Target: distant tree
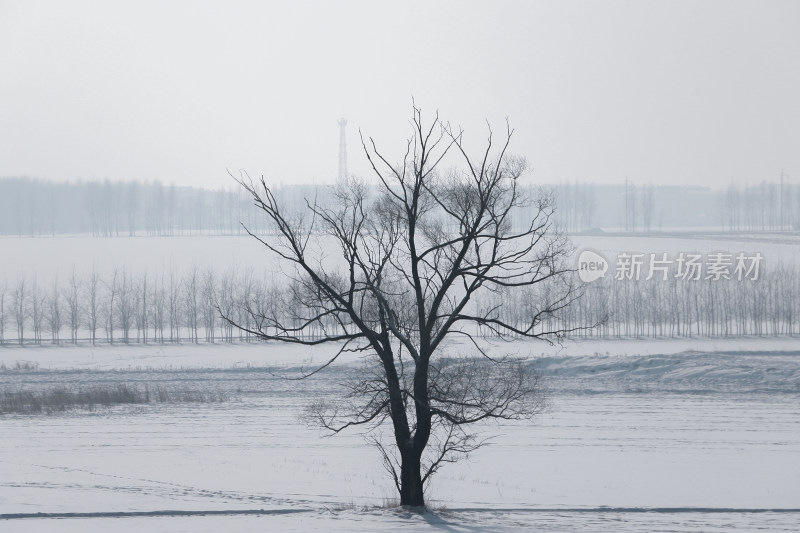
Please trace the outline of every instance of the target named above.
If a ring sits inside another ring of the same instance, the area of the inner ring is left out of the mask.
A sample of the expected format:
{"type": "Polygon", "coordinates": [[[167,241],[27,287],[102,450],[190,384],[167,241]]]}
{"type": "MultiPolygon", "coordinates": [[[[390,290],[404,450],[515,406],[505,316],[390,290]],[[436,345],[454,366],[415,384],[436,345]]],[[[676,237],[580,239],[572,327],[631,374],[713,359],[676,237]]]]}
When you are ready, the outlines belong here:
{"type": "Polygon", "coordinates": [[[28,315],[26,293],[26,282],[24,277],[20,277],[15,286],[12,295],[12,301],[17,332],[18,345],[23,346],[24,342],[24,332],[26,320],[28,315]]]}
{"type": "Polygon", "coordinates": [[[70,330],[70,339],[73,344],[77,343],[78,332],[80,325],[80,301],[81,295],[80,286],[80,282],[74,267],[73,267],[65,295],[67,318],[70,330]]]}
{"type": "Polygon", "coordinates": [[[164,332],[166,320],[165,306],[164,271],[151,285],[151,294],[149,300],[149,309],[150,319],[153,329],[153,342],[159,341],[163,344],[165,339],[164,332]]]}
{"type": "Polygon", "coordinates": [[[100,299],[101,281],[95,265],[92,270],[87,280],[84,293],[85,300],[86,312],[85,316],[86,320],[86,325],[89,331],[92,345],[96,345],[96,336],[100,321],[101,308],[100,299]]]}
{"type": "Polygon", "coordinates": [[[103,305],[101,309],[103,312],[103,323],[107,340],[110,344],[114,344],[114,330],[116,326],[115,316],[119,289],[118,284],[119,273],[118,269],[114,266],[112,273],[110,282],[104,282],[105,288],[103,305]]]}
{"type": "MultiPolygon", "coordinates": [[[[34,191],[36,192],[27,196],[28,202],[25,212],[28,216],[29,220],[29,235],[32,237],[39,233],[40,223],[41,223],[39,209],[38,210],[40,197],[39,199],[38,191],[34,191]]],[[[29,183],[29,188],[38,188],[35,182],[29,183]]]]}
{"type": "Polygon", "coordinates": [[[168,315],[170,331],[170,342],[180,342],[180,320],[183,307],[180,296],[180,287],[181,283],[179,278],[174,269],[170,269],[169,282],[167,287],[168,315]]]}
{"type": "Polygon", "coordinates": [[[91,229],[92,236],[99,236],[101,232],[100,227],[99,212],[99,201],[98,182],[91,182],[86,185],[84,195],[84,210],[89,220],[88,224],[91,229]]]}
{"type": "Polygon", "coordinates": [[[166,205],[166,234],[173,235],[176,228],[176,219],[175,215],[177,199],[176,185],[171,184],[167,198],[166,205]]]}
{"type": "Polygon", "coordinates": [[[226,322],[233,327],[236,324],[243,325],[243,328],[238,328],[239,334],[239,339],[242,340],[242,332],[244,332],[245,340],[250,343],[252,326],[252,314],[247,310],[252,309],[256,290],[255,281],[251,272],[244,272],[240,281],[236,297],[237,305],[229,311],[222,308],[220,314],[224,317],[236,316],[234,321],[227,320],[226,322]],[[235,315],[230,314],[235,312],[235,315]]]}
{"type": "Polygon", "coordinates": [[[60,331],[63,325],[61,306],[61,293],[57,277],[53,283],[51,291],[46,300],[46,319],[51,335],[52,344],[58,344],[60,341],[60,331]]]}
{"type": "Polygon", "coordinates": [[[726,223],[730,231],[738,231],[741,227],[741,195],[738,187],[731,183],[725,191],[724,200],[724,206],[723,210],[724,214],[724,223],[726,223]]]}
{"type": "MultiPolygon", "coordinates": [[[[239,276],[234,272],[229,272],[227,275],[221,276],[217,290],[217,294],[213,296],[210,305],[217,306],[221,309],[221,313],[226,316],[233,316],[236,308],[236,303],[234,293],[235,286],[239,280],[239,276]]],[[[223,341],[233,342],[233,332],[234,328],[227,322],[223,322],[221,325],[223,341]]],[[[216,316],[216,307],[212,311],[216,316]]]]}
{"type": "Polygon", "coordinates": [[[112,235],[112,213],[115,211],[113,189],[112,191],[113,184],[107,179],[103,181],[102,190],[102,195],[100,205],[102,209],[102,229],[103,236],[108,237],[112,235]]]}
{"type": "Polygon", "coordinates": [[[0,282],[0,346],[5,345],[5,327],[7,319],[6,307],[7,295],[8,287],[5,278],[1,284],[0,282]]]}
{"type": "Polygon", "coordinates": [[[626,179],[625,188],[625,200],[626,212],[625,210],[626,231],[635,232],[637,223],[637,196],[636,187],[626,179]]]}
{"type": "Polygon", "coordinates": [[[655,208],[654,187],[651,184],[643,189],[641,197],[641,207],[643,230],[645,232],[650,232],[655,208]]]}
{"type": "Polygon", "coordinates": [[[49,229],[51,236],[55,236],[58,217],[58,204],[56,201],[56,196],[54,190],[55,185],[51,185],[46,188],[47,192],[47,216],[49,223],[49,229]]]}
{"type": "Polygon", "coordinates": [[[115,300],[116,304],[116,308],[117,322],[120,328],[122,335],[122,339],[127,345],[130,341],[130,330],[134,325],[136,312],[135,299],[135,294],[136,288],[134,285],[132,276],[123,268],[120,276],[114,276],[118,281],[115,300]]]}
{"type": "Polygon", "coordinates": [[[197,265],[194,265],[184,280],[184,300],[185,324],[190,333],[191,341],[198,344],[198,325],[200,309],[198,299],[200,286],[200,282],[197,265]]]}
{"type": "Polygon", "coordinates": [[[206,341],[211,343],[215,342],[215,329],[217,317],[217,312],[214,306],[215,300],[215,279],[213,270],[209,267],[204,273],[202,277],[201,298],[201,312],[205,334],[206,341]]]}
{"type": "Polygon", "coordinates": [[[402,151],[406,153],[397,165],[380,153],[372,139],[361,142],[379,184],[377,192],[356,181],[334,190],[334,198],[325,205],[308,202],[305,216],[287,211],[262,178],[258,185],[246,178],[238,180],[271,224],[278,238],[262,238],[248,231],[287,266],[286,290],[280,293],[278,312],[247,304],[251,322],[248,328],[230,314],[223,318],[261,338],[299,344],[336,346],[326,367],[347,351],[372,353],[366,371],[349,384],[344,399],[318,402],[309,408],[311,417],[334,434],[353,426],[391,424],[393,445],[374,439],[398,490],[401,505],[424,506],[424,485],[439,468],[474,451],[483,443],[469,427],[481,421],[531,418],[543,408],[542,388],[530,364],[510,356],[495,356],[485,351],[477,334],[479,329],[499,338],[551,339],[567,333],[548,319],[579,297],[566,262],[571,247],[552,227],[553,201],[548,194],[526,199],[517,185],[526,168],[525,160],[508,154],[512,131],[509,127],[498,146],[490,127],[485,148],[476,156],[468,155],[461,130],[455,130],[437,117],[426,125],[418,108],[413,108],[413,134],[402,151]],[[511,324],[503,318],[503,305],[481,306],[477,301],[481,295],[504,289],[532,292],[531,311],[524,323],[511,324]],[[468,354],[446,357],[447,340],[454,338],[466,339],[474,349],[468,354]],[[523,229],[514,232],[511,221],[515,211],[533,205],[533,214],[523,229]],[[549,298],[538,299],[534,289],[549,283],[549,298]],[[440,166],[460,161],[462,168],[440,172],[440,166]]]}
{"type": "Polygon", "coordinates": [[[597,205],[594,186],[590,184],[582,184],[581,189],[582,198],[581,205],[581,225],[583,229],[591,229],[594,225],[594,218],[597,205]]]}
{"type": "Polygon", "coordinates": [[[145,271],[134,283],[133,289],[134,295],[134,319],[137,332],[137,341],[146,344],[148,340],[149,315],[150,309],[148,305],[148,287],[147,274],[145,271]]]}
{"type": "Polygon", "coordinates": [[[136,217],[139,206],[139,183],[134,181],[129,183],[128,182],[125,192],[125,207],[127,216],[128,234],[130,236],[134,236],[136,229],[136,217]]]}

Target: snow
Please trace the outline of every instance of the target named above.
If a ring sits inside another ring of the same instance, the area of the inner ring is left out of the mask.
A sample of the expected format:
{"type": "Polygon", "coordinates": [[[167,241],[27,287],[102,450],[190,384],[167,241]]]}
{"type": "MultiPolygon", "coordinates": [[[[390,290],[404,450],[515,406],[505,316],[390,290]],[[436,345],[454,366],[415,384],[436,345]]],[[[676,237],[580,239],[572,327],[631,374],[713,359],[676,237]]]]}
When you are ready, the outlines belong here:
{"type": "MultiPolygon", "coordinates": [[[[335,347],[313,347],[259,342],[227,344],[190,343],[174,344],[100,344],[93,346],[87,341],[80,341],[76,347],[65,341],[55,346],[45,341],[41,346],[27,345],[21,348],[16,345],[8,345],[0,349],[0,365],[12,366],[17,362],[33,361],[43,369],[72,369],[119,370],[143,368],[165,369],[180,368],[214,368],[312,365],[328,360],[336,351],[335,347]]],[[[617,339],[581,338],[566,340],[561,344],[551,345],[544,341],[486,342],[490,349],[523,357],[544,358],[551,357],[608,356],[632,357],[686,353],[746,353],[800,352],[800,337],[756,337],[740,338],[701,338],[617,339]]],[[[450,349],[470,346],[457,339],[450,343],[450,349]]],[[[351,362],[357,359],[357,355],[343,354],[341,360],[351,362]]]]}
{"type": "MultiPolygon", "coordinates": [[[[38,282],[44,286],[56,276],[64,283],[74,268],[79,275],[85,276],[95,268],[101,276],[107,276],[115,267],[136,274],[147,271],[152,275],[173,270],[182,275],[195,266],[202,270],[210,268],[217,272],[238,271],[251,271],[260,275],[270,276],[278,270],[274,257],[251,236],[219,236],[197,235],[196,236],[103,238],[87,236],[25,237],[0,236],[1,259],[0,264],[0,282],[5,278],[10,284],[22,274],[28,277],[36,273],[38,282]]],[[[589,248],[598,250],[610,260],[619,252],[663,253],[698,252],[707,253],[717,251],[762,253],[766,270],[773,262],[795,262],[798,257],[798,244],[800,238],[792,235],[714,235],[689,233],[685,234],[615,236],[603,235],[597,236],[575,235],[570,238],[576,249],[589,248]]],[[[332,242],[323,243],[326,260],[337,260],[338,250],[332,242]]]]}
{"type": "Polygon", "coordinates": [[[10,349],[0,351],[4,360],[39,360],[39,371],[0,372],[2,386],[31,387],[53,382],[126,381],[168,381],[229,388],[236,398],[223,403],[134,406],[42,416],[3,415],[0,454],[0,515],[54,513],[62,518],[16,518],[0,521],[0,529],[18,531],[200,531],[307,530],[350,531],[517,530],[558,531],[744,531],[765,527],[773,531],[793,531],[800,519],[800,460],[800,355],[796,352],[681,352],[619,356],[555,353],[535,362],[551,384],[551,408],[533,421],[483,427],[494,443],[476,453],[470,461],[447,466],[433,479],[428,500],[436,510],[423,515],[386,507],[396,495],[375,451],[355,432],[330,438],[297,420],[309,399],[334,393],[341,378],[358,367],[347,361],[303,382],[287,381],[280,377],[302,357],[322,361],[321,352],[261,343],[254,345],[10,349]],[[210,510],[232,514],[202,515],[210,510]]]}
{"type": "MultiPolygon", "coordinates": [[[[550,409],[531,422],[484,426],[493,443],[465,462],[445,467],[433,480],[428,498],[434,510],[423,515],[391,507],[396,493],[375,452],[356,431],[331,438],[297,420],[308,400],[336,393],[338,382],[357,367],[357,355],[345,354],[339,363],[312,379],[299,382],[280,379],[299,368],[325,362],[331,350],[269,343],[227,344],[29,346],[0,348],[0,363],[12,368],[17,361],[37,363],[37,371],[0,371],[0,389],[94,382],[165,382],[228,389],[233,399],[221,403],[126,406],[53,415],[0,415],[0,531],[195,531],[544,531],[797,531],[800,515],[800,341],[790,337],[753,337],[749,338],[575,339],[553,347],[541,342],[496,343],[491,349],[532,358],[551,388],[550,409]]],[[[74,266],[79,275],[123,267],[134,273],[184,272],[193,267],[271,273],[276,270],[271,258],[251,238],[198,236],[174,238],[1,238],[0,282],[12,284],[22,272],[44,286],[54,275],[64,282],[74,266]]],[[[717,250],[762,252],[766,262],[795,260],[798,239],[789,237],[673,236],[580,236],[573,239],[577,248],[591,247],[609,255],[621,251],[668,253],[717,250]]]]}

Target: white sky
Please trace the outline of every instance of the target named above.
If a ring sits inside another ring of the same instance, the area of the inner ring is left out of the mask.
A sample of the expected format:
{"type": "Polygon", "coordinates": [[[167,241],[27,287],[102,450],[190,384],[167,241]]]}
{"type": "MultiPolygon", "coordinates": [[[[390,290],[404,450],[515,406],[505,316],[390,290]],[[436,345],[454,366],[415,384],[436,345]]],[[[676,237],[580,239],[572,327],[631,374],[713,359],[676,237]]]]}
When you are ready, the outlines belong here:
{"type": "Polygon", "coordinates": [[[534,170],[532,178],[544,182],[571,180],[621,184],[626,176],[638,183],[721,185],[779,179],[781,169],[800,184],[800,1],[707,2],[405,2],[220,2],[0,1],[0,176],[24,175],[55,180],[102,178],[152,180],[213,187],[232,185],[226,167],[284,182],[331,182],[337,174],[339,116],[348,118],[349,170],[358,175],[369,174],[357,140],[357,128],[374,137],[394,160],[402,155],[413,94],[418,105],[464,127],[475,141],[484,138],[486,118],[499,128],[506,115],[516,130],[513,152],[527,156],[534,170]]]}

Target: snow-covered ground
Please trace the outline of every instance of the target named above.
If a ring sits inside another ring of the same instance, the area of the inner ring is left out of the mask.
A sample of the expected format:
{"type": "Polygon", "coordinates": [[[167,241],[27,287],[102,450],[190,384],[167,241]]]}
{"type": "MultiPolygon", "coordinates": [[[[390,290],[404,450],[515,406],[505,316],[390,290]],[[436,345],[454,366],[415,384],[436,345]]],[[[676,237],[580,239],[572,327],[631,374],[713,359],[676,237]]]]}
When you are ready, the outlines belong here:
{"type": "MultiPolygon", "coordinates": [[[[352,354],[311,380],[290,383],[279,376],[326,361],[327,350],[273,344],[60,346],[0,347],[0,367],[13,368],[18,361],[39,365],[36,371],[0,371],[0,387],[6,390],[88,382],[176,383],[188,387],[225,389],[232,399],[220,403],[129,406],[53,415],[0,415],[0,531],[354,531],[396,530],[409,531],[797,531],[800,513],[800,339],[788,337],[736,339],[574,340],[557,347],[539,343],[500,343],[492,349],[532,358],[551,388],[550,409],[532,422],[485,426],[485,433],[495,435],[492,445],[478,451],[470,461],[447,466],[433,479],[428,498],[436,510],[420,515],[390,507],[395,493],[376,453],[356,432],[331,438],[297,421],[308,400],[336,392],[337,383],[357,366],[352,354]]],[[[57,275],[63,284],[73,267],[83,277],[95,266],[102,275],[115,267],[159,274],[173,269],[181,275],[193,266],[268,275],[277,270],[271,258],[250,237],[196,237],[170,238],[1,238],[0,284],[35,275],[42,287],[57,275]]],[[[703,235],[694,236],[579,236],[572,239],[577,248],[588,247],[609,254],[624,251],[659,253],[738,251],[763,253],[767,269],[771,261],[793,261],[798,250],[796,237],[703,235]]]]}
{"type": "Polygon", "coordinates": [[[122,382],[175,382],[188,386],[225,388],[233,398],[223,403],[129,406],[57,415],[3,415],[0,419],[0,531],[309,531],[438,531],[753,531],[795,531],[800,520],[800,356],[796,341],[785,338],[775,351],[678,351],[681,346],[647,343],[648,351],[631,347],[627,355],[606,355],[604,351],[571,347],[538,359],[535,364],[550,379],[551,408],[532,422],[489,425],[482,429],[496,438],[469,461],[444,468],[433,480],[428,499],[439,510],[421,515],[387,507],[395,494],[376,452],[356,433],[329,438],[297,421],[308,399],[335,393],[338,382],[358,366],[347,361],[309,380],[299,382],[280,379],[303,359],[321,361],[324,354],[306,348],[291,350],[279,345],[67,348],[1,349],[2,362],[38,361],[39,371],[0,372],[2,387],[29,388],[55,383],[122,382]],[[54,513],[52,518],[34,518],[35,513],[54,513]]]}
{"type": "MultiPolygon", "coordinates": [[[[10,284],[23,275],[29,278],[35,274],[43,286],[57,276],[63,283],[74,269],[81,276],[85,276],[95,268],[101,276],[105,276],[116,267],[137,275],[146,271],[153,275],[173,270],[182,275],[195,266],[202,270],[210,268],[220,273],[230,271],[251,271],[257,274],[270,276],[278,270],[272,255],[252,237],[246,236],[200,236],[103,238],[87,236],[29,237],[0,236],[0,283],[5,278],[10,284]]],[[[576,249],[589,248],[599,251],[611,259],[619,252],[662,253],[673,255],[683,252],[709,253],[718,251],[755,253],[760,252],[764,258],[764,268],[768,269],[771,263],[795,261],[800,258],[799,249],[800,237],[793,234],[778,235],[772,234],[759,235],[695,234],[681,234],[616,236],[602,235],[575,235],[570,238],[576,249]]],[[[339,254],[334,244],[328,242],[328,259],[336,259],[339,254]]]]}
{"type": "MultiPolygon", "coordinates": [[[[327,360],[336,349],[256,342],[231,344],[169,344],[99,344],[95,347],[83,340],[76,347],[64,341],[59,346],[46,343],[42,346],[27,345],[23,348],[13,344],[0,348],[0,365],[12,366],[17,362],[33,361],[43,369],[91,369],[102,370],[200,368],[214,368],[312,365],[327,360]]],[[[800,352],[800,337],[753,337],[739,338],[695,338],[625,339],[578,338],[551,345],[543,341],[509,342],[492,342],[489,349],[524,357],[538,358],[576,356],[639,356],[673,354],[688,352],[723,353],[746,352],[800,352]]],[[[456,340],[451,342],[449,349],[458,352],[459,347],[474,351],[469,344],[456,340]]],[[[344,354],[341,361],[353,361],[357,356],[344,354]]]]}

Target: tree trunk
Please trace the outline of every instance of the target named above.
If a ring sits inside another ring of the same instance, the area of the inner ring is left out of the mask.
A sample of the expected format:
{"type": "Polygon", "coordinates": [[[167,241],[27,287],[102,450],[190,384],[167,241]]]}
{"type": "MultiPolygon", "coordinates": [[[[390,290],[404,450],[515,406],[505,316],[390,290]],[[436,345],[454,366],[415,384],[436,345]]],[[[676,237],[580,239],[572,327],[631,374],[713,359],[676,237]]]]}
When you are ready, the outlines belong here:
{"type": "Polygon", "coordinates": [[[424,495],[421,473],[421,465],[420,456],[412,445],[402,452],[401,474],[400,479],[400,504],[411,506],[425,506],[424,495]]]}
{"type": "MultiPolygon", "coordinates": [[[[421,457],[429,439],[431,428],[431,414],[428,406],[428,358],[423,355],[418,363],[415,371],[414,382],[416,421],[416,429],[413,436],[401,446],[401,476],[400,483],[401,505],[418,506],[425,506],[424,493],[421,472],[421,457]]],[[[423,345],[427,347],[427,337],[423,336],[423,345]]]]}

